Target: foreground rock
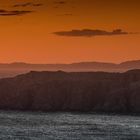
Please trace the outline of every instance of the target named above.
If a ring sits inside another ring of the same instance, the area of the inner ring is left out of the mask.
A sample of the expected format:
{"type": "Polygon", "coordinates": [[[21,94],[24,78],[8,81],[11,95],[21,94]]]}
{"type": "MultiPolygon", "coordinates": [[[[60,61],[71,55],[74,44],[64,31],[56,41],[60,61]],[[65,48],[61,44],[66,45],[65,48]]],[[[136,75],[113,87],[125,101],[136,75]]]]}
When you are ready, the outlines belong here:
{"type": "Polygon", "coordinates": [[[109,112],[136,113],[140,113],[140,70],[134,70],[123,73],[116,73],[94,72],[76,72],[66,73],[61,71],[55,72],[35,72],[33,71],[29,73],[12,78],[0,79],[0,109],[11,109],[26,110],[49,111],[102,111],[109,112]]]}

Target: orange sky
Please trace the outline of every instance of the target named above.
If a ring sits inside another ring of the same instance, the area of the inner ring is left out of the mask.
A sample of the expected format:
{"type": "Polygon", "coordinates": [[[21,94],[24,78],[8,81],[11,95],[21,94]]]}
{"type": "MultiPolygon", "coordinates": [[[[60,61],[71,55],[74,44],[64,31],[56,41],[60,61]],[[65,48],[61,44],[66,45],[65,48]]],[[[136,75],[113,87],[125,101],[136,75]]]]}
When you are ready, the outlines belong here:
{"type": "Polygon", "coordinates": [[[72,0],[1,0],[0,5],[0,11],[5,10],[4,12],[0,12],[0,29],[1,33],[0,40],[0,62],[13,62],[18,61],[34,63],[68,63],[82,61],[102,61],[115,62],[117,63],[123,61],[135,59],[140,59],[140,34],[139,36],[140,28],[140,0],[72,0]],[[121,29],[126,32],[133,32],[133,34],[115,35],[110,36],[106,35],[98,36],[98,35],[90,37],[84,36],[75,37],[75,36],[67,37],[69,36],[60,36],[52,33],[62,31],[70,31],[74,29],[81,30],[85,29],[96,30],[94,29],[103,30],[110,32],[115,29],[121,29]],[[29,13],[18,15],[21,11],[30,11],[29,13]],[[22,5],[27,3],[31,3],[26,6],[13,6],[16,5],[22,5]],[[40,6],[33,6],[33,4],[44,4],[40,6]],[[12,15],[15,10],[17,11],[15,15],[12,15]],[[10,14],[5,16],[2,14],[8,14],[6,13],[10,14]]]}

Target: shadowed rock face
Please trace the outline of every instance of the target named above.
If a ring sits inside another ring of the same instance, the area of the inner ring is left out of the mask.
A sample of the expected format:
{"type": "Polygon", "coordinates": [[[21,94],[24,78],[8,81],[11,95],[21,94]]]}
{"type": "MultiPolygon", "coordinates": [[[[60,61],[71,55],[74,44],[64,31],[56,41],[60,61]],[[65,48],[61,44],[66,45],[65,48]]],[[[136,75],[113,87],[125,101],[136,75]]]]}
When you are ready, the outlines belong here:
{"type": "Polygon", "coordinates": [[[129,113],[133,112],[140,113],[140,70],[133,70],[123,73],[116,73],[94,72],[74,72],[68,73],[60,71],[56,72],[37,72],[33,71],[29,73],[12,78],[0,79],[0,109],[13,109],[26,110],[49,111],[95,111],[116,112],[120,112],[129,113]]]}

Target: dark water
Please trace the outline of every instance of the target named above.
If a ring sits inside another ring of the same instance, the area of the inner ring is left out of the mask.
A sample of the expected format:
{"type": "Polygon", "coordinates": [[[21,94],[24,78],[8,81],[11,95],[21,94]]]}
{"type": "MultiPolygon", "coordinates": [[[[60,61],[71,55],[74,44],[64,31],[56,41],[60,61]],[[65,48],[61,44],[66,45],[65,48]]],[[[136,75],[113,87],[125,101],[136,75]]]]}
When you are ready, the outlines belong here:
{"type": "Polygon", "coordinates": [[[90,114],[70,113],[45,113],[17,112],[10,112],[0,111],[0,140],[140,140],[140,117],[136,116],[114,115],[97,115],[89,113],[90,114]]]}

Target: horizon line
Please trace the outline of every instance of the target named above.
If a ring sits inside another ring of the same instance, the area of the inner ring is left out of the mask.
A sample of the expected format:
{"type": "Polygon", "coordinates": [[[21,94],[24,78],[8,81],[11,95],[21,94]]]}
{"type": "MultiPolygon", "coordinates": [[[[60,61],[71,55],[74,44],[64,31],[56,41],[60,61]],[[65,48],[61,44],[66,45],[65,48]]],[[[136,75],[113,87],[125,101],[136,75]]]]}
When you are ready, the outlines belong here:
{"type": "Polygon", "coordinates": [[[66,63],[57,62],[55,63],[37,63],[27,62],[21,61],[17,61],[13,62],[15,61],[11,62],[0,62],[0,65],[5,64],[9,65],[7,64],[11,65],[9,64],[23,64],[27,65],[25,64],[34,65],[68,65],[72,64],[87,63],[100,63],[113,64],[117,64],[115,65],[121,64],[127,62],[129,62],[140,61],[140,59],[132,59],[130,60],[123,61],[116,63],[116,62],[102,61],[93,61],[95,60],[91,61],[92,60],[88,61],[78,61],[66,63]]]}

